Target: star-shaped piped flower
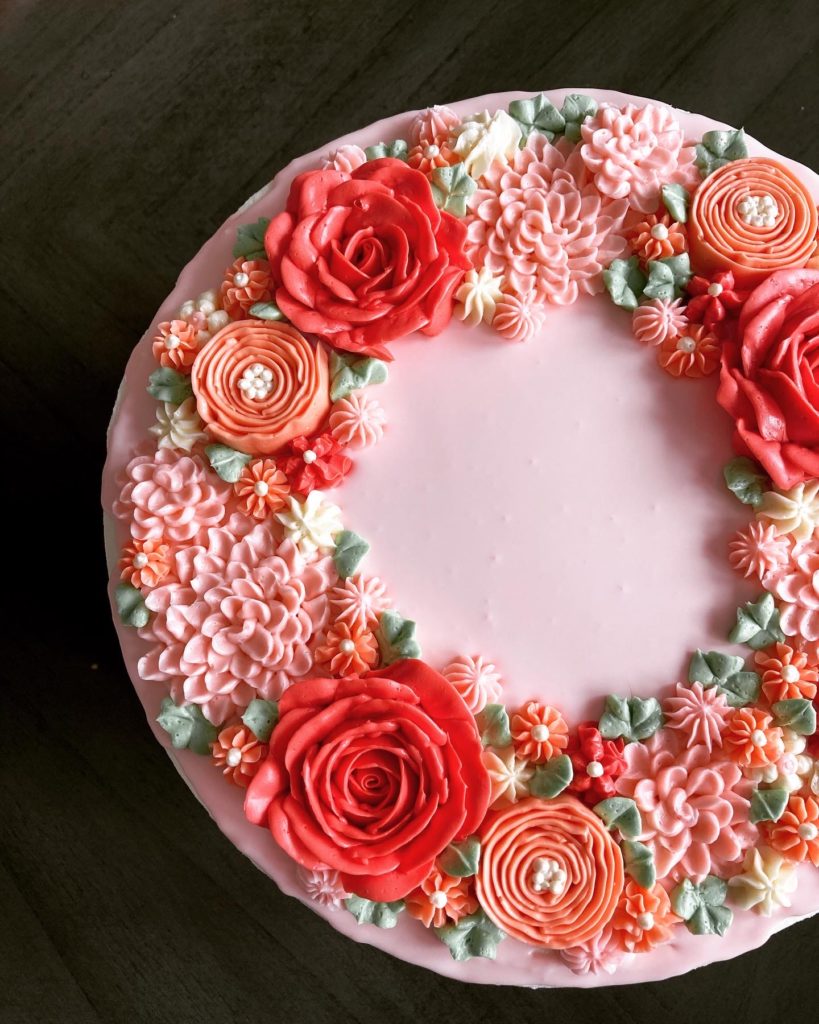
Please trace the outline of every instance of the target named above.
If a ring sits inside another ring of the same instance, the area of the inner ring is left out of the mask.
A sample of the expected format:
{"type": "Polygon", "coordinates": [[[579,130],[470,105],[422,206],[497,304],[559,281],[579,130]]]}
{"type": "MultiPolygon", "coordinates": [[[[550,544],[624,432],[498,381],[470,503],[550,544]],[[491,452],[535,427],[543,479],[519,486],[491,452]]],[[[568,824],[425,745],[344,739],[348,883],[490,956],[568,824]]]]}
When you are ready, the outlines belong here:
{"type": "Polygon", "coordinates": [[[626,770],[623,739],[607,740],[602,737],[596,723],[585,722],[578,725],[576,734],[570,738],[566,753],[570,756],[574,772],[569,791],[574,793],[591,806],[615,795],[617,778],[626,770]]]}

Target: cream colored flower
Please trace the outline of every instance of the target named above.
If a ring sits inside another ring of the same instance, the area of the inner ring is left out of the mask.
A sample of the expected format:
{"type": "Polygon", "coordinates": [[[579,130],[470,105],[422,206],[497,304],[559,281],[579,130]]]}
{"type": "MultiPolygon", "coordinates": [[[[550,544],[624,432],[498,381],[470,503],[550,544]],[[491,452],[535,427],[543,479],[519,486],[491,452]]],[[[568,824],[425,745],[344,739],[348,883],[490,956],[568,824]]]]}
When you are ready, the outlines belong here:
{"type": "Polygon", "coordinates": [[[190,397],[177,406],[172,403],[162,403],[157,407],[156,414],[157,422],[149,428],[151,434],[158,438],[157,444],[158,448],[181,449],[189,453],[198,442],[207,442],[208,436],[204,431],[202,421],[197,413],[195,397],[190,397]]]}
{"type": "Polygon", "coordinates": [[[516,758],[514,748],[510,747],[501,750],[488,749],[483,752],[483,762],[489,776],[491,788],[491,805],[493,806],[498,802],[516,803],[519,799],[528,796],[528,783],[534,773],[534,768],[527,761],[516,758]]]}
{"type": "Polygon", "coordinates": [[[295,543],[303,555],[311,555],[317,552],[328,552],[336,547],[335,536],[343,530],[341,509],[327,500],[321,491],[313,490],[303,503],[292,497],[289,499],[290,511],[277,513],[277,518],[284,527],[286,537],[295,543]]]}
{"type": "Polygon", "coordinates": [[[757,913],[766,917],[779,907],[791,907],[790,895],[797,889],[797,877],[794,862],[787,860],[775,851],[765,847],[756,847],[748,850],[743,863],[743,872],[727,880],[732,901],[745,910],[753,909],[757,913]]]}
{"type": "Polygon", "coordinates": [[[480,271],[472,270],[467,272],[455,296],[457,302],[461,304],[457,311],[460,319],[466,321],[471,327],[483,322],[491,325],[495,314],[496,306],[502,297],[503,276],[494,276],[488,267],[483,267],[480,271]]]}
{"type": "Polygon", "coordinates": [[[769,521],[774,527],[777,535],[791,534],[796,541],[804,541],[811,538],[819,521],[819,480],[812,480],[799,484],[784,492],[770,491],[764,493],[762,503],[757,511],[758,518],[769,521]]]}
{"type": "Polygon", "coordinates": [[[452,149],[461,159],[468,174],[475,178],[480,178],[494,163],[507,164],[517,151],[521,138],[521,131],[518,123],[503,110],[499,110],[493,115],[486,111],[474,115],[454,129],[450,137],[452,149]]]}
{"type": "Polygon", "coordinates": [[[762,784],[785,789],[789,792],[796,792],[809,782],[814,769],[814,760],[804,752],[806,747],[806,739],[787,727],[783,731],[783,754],[777,761],[762,767],[744,769],[743,774],[758,785],[762,784]]]}

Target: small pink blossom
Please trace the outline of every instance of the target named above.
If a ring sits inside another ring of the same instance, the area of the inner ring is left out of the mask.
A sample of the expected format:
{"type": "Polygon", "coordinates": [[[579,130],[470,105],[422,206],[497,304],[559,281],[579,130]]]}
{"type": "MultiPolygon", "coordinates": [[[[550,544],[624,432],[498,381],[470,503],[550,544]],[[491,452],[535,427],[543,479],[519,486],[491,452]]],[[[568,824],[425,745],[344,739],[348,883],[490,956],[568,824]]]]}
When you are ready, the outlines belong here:
{"type": "Polygon", "coordinates": [[[788,564],[793,543],[788,535],[778,536],[775,525],[758,522],[753,522],[743,531],[739,531],[729,545],[729,562],[733,568],[747,578],[754,577],[761,581],[788,564]]]}
{"type": "Polygon", "coordinates": [[[819,551],[814,543],[809,543],[794,551],[794,559],[790,566],[781,572],[768,587],[780,601],[781,625],[783,631],[788,637],[799,636],[810,642],[819,641],[819,551]]]}
{"type": "Polygon", "coordinates": [[[358,622],[362,627],[376,625],[380,614],[390,606],[385,584],[377,577],[365,577],[361,573],[347,578],[331,589],[329,596],[333,620],[344,622],[351,626],[358,622]]]}
{"type": "Polygon", "coordinates": [[[627,959],[631,959],[632,954],[627,954],[622,948],[611,928],[607,928],[583,944],[561,950],[560,956],[572,972],[579,975],[590,973],[596,975],[602,972],[610,975],[614,974],[618,967],[627,959]]]}
{"type": "Polygon", "coordinates": [[[703,744],[710,752],[715,747],[722,747],[722,734],[726,726],[726,721],[731,711],[724,695],[720,694],[717,687],[705,688],[701,682],[696,681],[688,686],[678,683],[676,687],[676,695],[665,700],[663,704],[667,727],[678,731],[685,740],[687,748],[703,744]]]}
{"type": "Polygon", "coordinates": [[[632,330],[637,341],[647,345],[659,346],[670,339],[677,338],[684,333],[688,325],[688,321],[680,299],[670,300],[653,299],[637,307],[632,313],[632,330]]]}
{"type": "Polygon", "coordinates": [[[494,665],[480,655],[470,656],[463,655],[457,657],[442,670],[442,674],[457,690],[472,713],[477,715],[487,704],[496,703],[500,700],[502,690],[502,680],[494,665]]]}

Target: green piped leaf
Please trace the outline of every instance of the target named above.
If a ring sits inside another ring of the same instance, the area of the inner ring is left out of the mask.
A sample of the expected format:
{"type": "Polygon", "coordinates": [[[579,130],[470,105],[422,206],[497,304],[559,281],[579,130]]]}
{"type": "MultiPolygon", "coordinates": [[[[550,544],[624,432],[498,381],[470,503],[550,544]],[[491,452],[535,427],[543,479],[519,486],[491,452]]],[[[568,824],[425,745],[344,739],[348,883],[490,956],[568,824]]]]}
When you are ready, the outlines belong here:
{"type": "Polygon", "coordinates": [[[270,222],[268,218],[261,217],[255,223],[238,226],[237,237],[232,252],[234,259],[240,258],[247,260],[266,259],[266,253],[264,245],[264,238],[266,230],[270,222]]]}
{"type": "Polygon", "coordinates": [[[401,139],[397,139],[386,143],[381,142],[365,148],[365,154],[368,161],[379,159],[387,157],[401,160],[406,162],[408,154],[408,146],[406,141],[401,139]]]}
{"type": "Polygon", "coordinates": [[[615,305],[630,311],[635,310],[648,280],[640,268],[638,256],[633,256],[626,260],[616,258],[602,274],[603,281],[608,293],[615,305]]]}
{"type": "Polygon", "coordinates": [[[698,681],[706,688],[716,686],[725,697],[728,704],[733,707],[741,707],[754,702],[758,699],[760,687],[760,677],[756,672],[744,670],[744,661],[741,657],[714,651],[704,652],[698,649],[691,659],[688,676],[690,682],[698,681]]]}
{"type": "Polygon", "coordinates": [[[147,389],[148,393],[158,401],[176,404],[180,404],[193,395],[190,379],[170,367],[161,367],[150,374],[147,389]]]}
{"type": "Polygon", "coordinates": [[[124,624],[137,628],[147,625],[150,615],[145,603],[144,597],[140,590],[127,582],[120,582],[117,586],[115,592],[115,599],[118,612],[121,620],[124,624]]]}
{"type": "Polygon", "coordinates": [[[511,744],[512,740],[510,728],[509,716],[505,706],[500,704],[487,704],[476,717],[476,722],[480,733],[483,746],[491,746],[497,748],[502,748],[511,744]]]}
{"type": "Polygon", "coordinates": [[[345,579],[354,574],[359,565],[369,550],[369,544],[353,531],[343,530],[336,538],[336,546],[333,553],[333,559],[336,570],[340,578],[345,579]]]}
{"type": "Polygon", "coordinates": [[[243,723],[250,729],[260,742],[268,742],[279,717],[278,702],[256,698],[251,701],[241,718],[243,723]]]}
{"type": "Polygon", "coordinates": [[[275,302],[270,301],[254,303],[249,310],[249,316],[270,321],[282,321],[286,319],[284,315],[275,302]]]}
{"type": "Polygon", "coordinates": [[[799,735],[808,736],[812,735],[816,732],[817,724],[816,710],[811,701],[803,698],[794,698],[775,702],[772,706],[777,725],[788,728],[799,735]]]}
{"type": "Polygon", "coordinates": [[[571,759],[568,755],[563,754],[548,761],[536,769],[529,783],[529,792],[533,796],[545,799],[553,799],[563,792],[571,782],[573,778],[573,767],[571,759]]]}
{"type": "Polygon", "coordinates": [[[690,932],[697,935],[724,935],[732,922],[733,912],[724,905],[728,887],[726,882],[712,875],[708,875],[701,884],[696,884],[689,879],[685,879],[671,892],[671,901],[674,912],[684,920],[690,932]]]}
{"type": "Polygon", "coordinates": [[[495,959],[498,943],[505,937],[505,933],[488,918],[482,909],[475,912],[454,924],[435,929],[435,933],[442,942],[448,946],[451,956],[457,961],[463,961],[475,957],[495,959]]]}
{"type": "Polygon", "coordinates": [[[661,195],[664,206],[674,221],[684,224],[687,220],[690,196],[687,190],[681,184],[664,184],[661,189],[661,195]]]}
{"type": "Polygon", "coordinates": [[[431,186],[434,201],[438,207],[460,218],[466,215],[469,197],[475,192],[477,185],[467,172],[463,163],[455,164],[436,168],[432,173],[431,186]]]}
{"type": "Polygon", "coordinates": [[[509,104],[508,113],[519,125],[522,131],[521,148],[532,131],[537,131],[545,136],[550,141],[563,132],[566,124],[565,118],[543,93],[542,93],[529,99],[515,100],[509,104]]]}
{"type": "Polygon", "coordinates": [[[333,351],[330,361],[330,372],[331,376],[330,397],[334,402],[346,397],[353,391],[385,382],[388,376],[386,363],[373,357],[357,358],[353,356],[345,356],[333,351]]]}
{"type": "Polygon", "coordinates": [[[634,839],[642,833],[642,822],[640,813],[634,800],[626,797],[613,797],[603,800],[594,806],[593,810],[604,822],[609,830],[617,829],[623,839],[634,839]]]}
{"type": "Polygon", "coordinates": [[[772,788],[768,789],[756,789],[751,796],[749,815],[750,823],[755,824],[764,821],[778,821],[787,806],[789,795],[788,791],[782,788],[772,788]]]}
{"type": "Polygon", "coordinates": [[[162,701],[160,713],[155,721],[169,734],[173,747],[179,749],[190,749],[196,753],[204,755],[210,753],[210,745],[217,739],[218,729],[205,718],[200,706],[192,704],[176,705],[169,696],[162,701]]]}
{"type": "Polygon", "coordinates": [[[656,698],[622,697],[612,694],[606,698],[603,714],[598,725],[602,736],[607,739],[615,739],[622,737],[628,742],[643,741],[653,735],[665,722],[659,702],[656,698]]]}
{"type": "Polygon", "coordinates": [[[643,292],[644,296],[651,298],[670,301],[681,296],[691,277],[690,259],[687,252],[648,263],[649,276],[643,292]]]}
{"type": "Polygon", "coordinates": [[[764,493],[770,489],[770,481],[755,462],[745,457],[737,457],[726,464],[723,470],[724,479],[727,487],[736,498],[744,504],[757,508],[762,504],[764,493]]]}
{"type": "Polygon", "coordinates": [[[477,872],[480,860],[481,844],[477,836],[472,836],[461,842],[449,844],[439,858],[438,862],[442,871],[448,875],[455,877],[473,877],[477,872]]]}
{"type": "Polygon", "coordinates": [[[376,633],[384,665],[389,665],[398,660],[406,658],[418,658],[421,654],[421,649],[415,637],[416,625],[414,621],[404,618],[396,611],[387,610],[381,614],[376,633]]]}
{"type": "Polygon", "coordinates": [[[695,162],[704,178],[731,161],[748,157],[748,151],[743,128],[734,130],[720,131],[716,130],[705,133],[700,143],[696,147],[695,162]]]}
{"type": "Polygon", "coordinates": [[[621,847],[624,861],[625,871],[638,885],[647,890],[651,889],[656,881],[656,873],[653,852],[646,844],[633,840],[624,840],[621,847]]]}
{"type": "Polygon", "coordinates": [[[737,609],[735,625],[727,638],[734,643],[744,643],[757,651],[778,642],[783,642],[785,638],[780,626],[780,614],[770,593],[766,593],[755,602],[749,602],[737,609]]]}
{"type": "Polygon", "coordinates": [[[594,117],[598,109],[598,103],[591,97],[584,94],[570,94],[565,98],[561,108],[561,114],[565,120],[564,136],[572,142],[578,142],[581,136],[580,126],[587,118],[594,117]]]}
{"type": "Polygon", "coordinates": [[[211,466],[220,478],[230,483],[237,483],[244,469],[251,460],[251,456],[233,449],[228,446],[220,444],[213,444],[205,447],[205,453],[211,466]]]}
{"type": "Polygon", "coordinates": [[[405,909],[404,901],[382,902],[372,901],[356,895],[352,895],[344,901],[347,910],[354,916],[359,924],[371,924],[383,929],[389,929],[396,926],[399,914],[405,909]]]}

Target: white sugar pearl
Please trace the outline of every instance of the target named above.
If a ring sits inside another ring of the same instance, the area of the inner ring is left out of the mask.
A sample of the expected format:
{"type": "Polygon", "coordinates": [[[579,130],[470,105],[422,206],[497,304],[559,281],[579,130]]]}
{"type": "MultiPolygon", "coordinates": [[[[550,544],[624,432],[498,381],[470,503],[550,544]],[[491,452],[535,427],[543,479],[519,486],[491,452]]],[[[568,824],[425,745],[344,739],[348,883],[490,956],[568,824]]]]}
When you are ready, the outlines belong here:
{"type": "Polygon", "coordinates": [[[147,554],[140,552],[135,556],[133,560],[133,564],[134,568],[138,569],[142,569],[147,565],[149,560],[147,554]]]}
{"type": "Polygon", "coordinates": [[[227,752],[226,761],[229,767],[237,767],[242,761],[242,753],[240,749],[233,747],[227,752]]]}
{"type": "Polygon", "coordinates": [[[227,312],[223,310],[216,310],[208,316],[207,320],[209,329],[214,333],[226,326],[229,322],[229,317],[227,312]]]}
{"type": "Polygon", "coordinates": [[[429,902],[437,909],[442,909],[447,905],[448,899],[447,894],[439,889],[431,893],[429,897],[429,902]]]}
{"type": "Polygon", "coordinates": [[[178,335],[174,334],[169,334],[165,340],[165,345],[168,350],[173,350],[179,347],[181,343],[181,340],[178,335]]]}
{"type": "Polygon", "coordinates": [[[262,364],[257,362],[251,365],[250,369],[254,376],[258,376],[262,374],[264,368],[262,364]]]}
{"type": "Polygon", "coordinates": [[[586,774],[592,778],[600,778],[604,773],[604,769],[602,765],[599,761],[590,761],[586,767],[586,774]]]}
{"type": "Polygon", "coordinates": [[[234,275],[234,284],[236,287],[243,288],[249,284],[250,278],[248,274],[243,272],[239,272],[234,275]]]}
{"type": "Polygon", "coordinates": [[[764,731],[760,729],[756,729],[751,735],[751,741],[754,746],[761,747],[766,745],[767,737],[764,731]]]}
{"type": "Polygon", "coordinates": [[[800,674],[798,669],[793,665],[787,665],[782,668],[781,675],[783,681],[789,684],[794,684],[800,680],[800,674]]]}
{"type": "Polygon", "coordinates": [[[254,488],[254,492],[257,496],[262,497],[266,496],[269,492],[269,486],[264,480],[260,480],[255,483],[254,488]]]}
{"type": "Polygon", "coordinates": [[[548,727],[544,724],[537,724],[532,728],[531,733],[532,739],[539,743],[543,743],[549,740],[550,733],[548,727]]]}
{"type": "Polygon", "coordinates": [[[713,297],[717,297],[721,295],[723,291],[723,287],[719,282],[715,282],[710,284],[707,290],[708,295],[713,297]]]}
{"type": "Polygon", "coordinates": [[[811,842],[815,840],[819,834],[819,830],[816,825],[809,823],[802,823],[798,829],[798,834],[801,839],[807,842],[811,842]]]}
{"type": "Polygon", "coordinates": [[[273,374],[271,370],[265,367],[260,374],[262,380],[266,382],[272,382],[273,374]]]}
{"type": "Polygon", "coordinates": [[[532,866],[533,870],[538,872],[542,872],[546,870],[550,867],[550,862],[547,858],[537,857],[533,862],[532,866]]]}
{"type": "Polygon", "coordinates": [[[253,380],[244,376],[239,380],[238,385],[239,389],[245,392],[249,390],[253,387],[253,380]]]}
{"type": "Polygon", "coordinates": [[[213,313],[217,309],[215,301],[208,299],[200,299],[197,304],[198,310],[207,316],[213,313]]]}
{"type": "Polygon", "coordinates": [[[656,223],[650,230],[651,236],[656,240],[662,241],[667,239],[669,234],[668,228],[663,223],[656,223]]]}
{"type": "Polygon", "coordinates": [[[637,916],[636,923],[640,929],[645,931],[650,930],[654,927],[654,915],[650,912],[644,912],[637,916]]]}
{"type": "Polygon", "coordinates": [[[309,465],[313,463],[317,460],[317,456],[315,452],[311,449],[307,449],[303,454],[303,461],[309,465]]]}
{"type": "Polygon", "coordinates": [[[350,639],[344,639],[339,645],[339,649],[341,653],[348,655],[354,653],[355,649],[355,643],[350,639]]]}
{"type": "Polygon", "coordinates": [[[676,347],[678,350],[689,354],[695,351],[696,345],[695,340],[687,336],[683,336],[678,339],[676,347]]]}
{"type": "Polygon", "coordinates": [[[193,300],[187,300],[181,305],[179,312],[180,318],[186,319],[192,316],[197,309],[193,300]]]}
{"type": "Polygon", "coordinates": [[[431,159],[438,156],[440,152],[440,150],[438,146],[434,144],[429,144],[424,151],[424,158],[431,159]]]}

